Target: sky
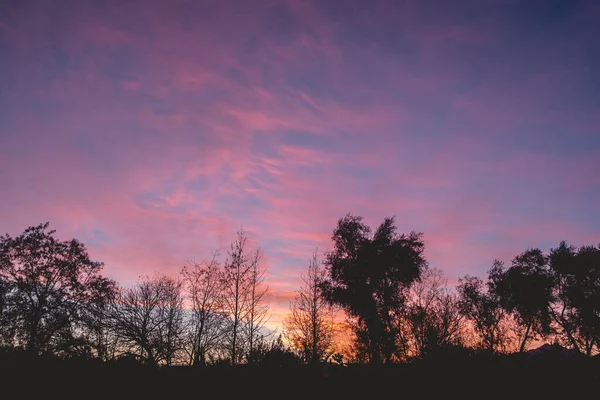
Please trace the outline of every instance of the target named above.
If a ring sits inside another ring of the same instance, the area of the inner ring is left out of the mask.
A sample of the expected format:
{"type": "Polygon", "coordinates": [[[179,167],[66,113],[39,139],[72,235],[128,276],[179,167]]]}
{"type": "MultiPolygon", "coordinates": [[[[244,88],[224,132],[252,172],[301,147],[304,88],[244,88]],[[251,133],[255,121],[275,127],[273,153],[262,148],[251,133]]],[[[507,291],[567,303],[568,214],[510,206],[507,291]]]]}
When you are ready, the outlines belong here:
{"type": "Polygon", "coordinates": [[[362,216],[373,229],[387,216],[395,216],[399,232],[423,231],[428,265],[443,270],[451,285],[466,274],[483,276],[496,258],[507,262],[527,248],[538,247],[546,251],[565,240],[575,245],[600,244],[600,1],[425,0],[236,0],[112,0],[0,0],[0,234],[18,235],[27,227],[49,221],[59,239],[77,238],[85,243],[93,259],[105,262],[103,273],[125,286],[135,284],[139,276],[160,272],[175,276],[185,263],[207,259],[218,249],[223,256],[240,227],[249,235],[250,247],[262,249],[273,328],[279,324],[315,250],[321,254],[332,247],[331,235],[339,218],[348,213],[362,216]]]}

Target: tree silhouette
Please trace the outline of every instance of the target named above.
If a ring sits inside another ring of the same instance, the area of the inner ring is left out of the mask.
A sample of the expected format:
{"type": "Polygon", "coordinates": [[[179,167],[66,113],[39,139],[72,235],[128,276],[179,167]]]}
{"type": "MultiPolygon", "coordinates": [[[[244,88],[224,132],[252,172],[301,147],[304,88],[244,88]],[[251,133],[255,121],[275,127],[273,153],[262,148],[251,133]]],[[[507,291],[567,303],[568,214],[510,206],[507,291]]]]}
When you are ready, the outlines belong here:
{"type": "MultiPolygon", "coordinates": [[[[480,345],[483,349],[492,352],[504,351],[506,347],[507,333],[502,325],[506,314],[500,303],[499,298],[489,289],[490,281],[486,286],[480,277],[467,276],[459,280],[457,287],[459,295],[459,305],[461,314],[473,323],[474,330],[481,340],[480,345]]],[[[495,261],[495,266],[499,262],[495,261]]]]}
{"type": "Polygon", "coordinates": [[[510,268],[506,270],[501,262],[496,262],[489,273],[491,289],[507,312],[514,314],[519,325],[525,329],[519,347],[519,352],[523,352],[528,341],[538,335],[545,336],[551,334],[551,307],[553,300],[553,278],[548,266],[548,259],[540,249],[530,249],[515,257],[510,268]]]}
{"type": "Polygon", "coordinates": [[[181,283],[164,275],[155,275],[151,277],[142,277],[135,287],[122,289],[113,304],[110,314],[110,327],[119,339],[123,347],[123,352],[137,356],[143,362],[153,366],[163,363],[169,365],[174,361],[177,352],[182,348],[183,320],[181,290],[181,283]]]}
{"type": "Polygon", "coordinates": [[[224,292],[224,311],[229,321],[227,340],[226,346],[228,350],[230,362],[235,365],[239,363],[254,352],[255,341],[266,321],[267,306],[262,301],[267,288],[262,286],[264,272],[260,267],[261,254],[259,250],[250,253],[247,248],[247,237],[244,231],[240,229],[235,240],[231,244],[228,253],[228,258],[223,269],[222,280],[224,292]]]}
{"type": "Polygon", "coordinates": [[[575,349],[580,352],[589,355],[599,351],[600,345],[600,246],[583,246],[578,249],[563,242],[556,248],[550,250],[550,267],[555,279],[555,288],[556,304],[552,311],[553,318],[562,329],[562,334],[566,337],[566,341],[575,349]]]}
{"type": "Polygon", "coordinates": [[[224,301],[222,267],[216,259],[218,253],[215,253],[211,261],[199,264],[194,263],[182,269],[183,284],[191,307],[187,334],[188,350],[191,365],[205,365],[209,354],[218,347],[226,332],[227,326],[227,321],[223,311],[224,301]]]}
{"type": "Polygon", "coordinates": [[[253,353],[253,359],[252,364],[259,367],[266,368],[279,368],[292,366],[300,364],[300,361],[294,352],[289,349],[282,341],[281,334],[274,340],[264,340],[264,336],[257,339],[253,353]]]}
{"type": "Polygon", "coordinates": [[[229,319],[229,358],[231,363],[235,365],[240,361],[243,353],[242,334],[240,333],[245,319],[248,305],[248,276],[251,270],[251,266],[249,263],[249,256],[246,252],[246,243],[247,239],[243,231],[238,231],[236,240],[230,245],[230,249],[228,253],[229,258],[225,264],[223,273],[224,301],[225,311],[229,319]]]}
{"type": "Polygon", "coordinates": [[[9,291],[10,287],[8,281],[0,274],[0,347],[11,347],[14,345],[13,340],[15,333],[15,325],[11,323],[11,318],[8,306],[9,302],[9,291]]]}
{"type": "Polygon", "coordinates": [[[0,238],[0,303],[3,341],[18,347],[23,347],[34,354],[44,351],[59,351],[65,354],[81,352],[81,347],[92,348],[94,344],[87,341],[83,333],[87,323],[91,322],[90,313],[93,307],[101,307],[115,292],[115,283],[99,274],[103,263],[90,260],[84,244],[75,239],[64,241],[57,240],[54,236],[56,230],[49,230],[49,222],[28,228],[19,236],[14,238],[7,234],[0,238]]]}
{"type": "Polygon", "coordinates": [[[418,278],[426,262],[422,254],[424,247],[421,233],[412,232],[408,235],[397,235],[394,218],[386,218],[372,236],[369,227],[362,222],[362,217],[348,214],[339,220],[332,236],[335,248],[326,254],[327,279],[321,285],[325,297],[328,301],[345,309],[348,314],[356,318],[354,329],[359,350],[364,349],[370,363],[376,364],[392,361],[397,354],[397,341],[400,333],[396,323],[404,303],[406,291],[414,280],[418,278]]]}
{"type": "Polygon", "coordinates": [[[411,353],[421,358],[444,348],[461,344],[462,340],[463,322],[457,297],[449,291],[446,279],[441,271],[436,269],[425,268],[420,276],[411,287],[405,314],[401,322],[404,324],[408,341],[407,345],[411,347],[411,353]]]}
{"type": "Polygon", "coordinates": [[[333,354],[335,309],[324,299],[320,285],[326,278],[326,272],[315,252],[309,264],[307,274],[301,277],[303,282],[290,305],[290,312],[283,321],[284,335],[294,348],[300,351],[301,356],[305,363],[315,364],[326,360],[333,354]]]}
{"type": "Polygon", "coordinates": [[[247,358],[248,362],[252,362],[255,354],[256,340],[263,339],[264,335],[263,330],[267,322],[269,317],[267,313],[269,309],[269,305],[265,303],[264,296],[268,290],[268,286],[264,285],[264,276],[265,270],[260,267],[260,263],[262,256],[260,250],[256,250],[251,257],[250,261],[251,265],[249,272],[248,285],[248,294],[249,298],[246,322],[245,327],[246,334],[248,341],[248,349],[247,358]]]}

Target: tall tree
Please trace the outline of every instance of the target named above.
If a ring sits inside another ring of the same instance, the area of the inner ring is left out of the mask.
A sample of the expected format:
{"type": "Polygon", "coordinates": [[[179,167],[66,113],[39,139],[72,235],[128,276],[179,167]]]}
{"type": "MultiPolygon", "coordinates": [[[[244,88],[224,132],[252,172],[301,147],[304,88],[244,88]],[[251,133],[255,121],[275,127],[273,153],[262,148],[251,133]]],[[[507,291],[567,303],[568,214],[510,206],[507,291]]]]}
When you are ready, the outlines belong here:
{"type": "Polygon", "coordinates": [[[600,351],[600,246],[583,246],[579,248],[569,245],[564,241],[556,248],[550,250],[550,267],[555,280],[554,290],[556,302],[552,310],[553,319],[562,329],[561,334],[574,349],[582,353],[590,355],[600,351]]]}
{"type": "Polygon", "coordinates": [[[123,289],[113,304],[110,313],[110,325],[112,330],[124,346],[127,353],[137,356],[145,363],[150,365],[171,364],[175,358],[176,354],[182,347],[183,322],[181,286],[177,280],[166,276],[157,274],[151,277],[142,277],[136,286],[123,289]]]}
{"type": "Polygon", "coordinates": [[[285,338],[290,342],[292,347],[299,351],[304,362],[314,364],[325,361],[333,354],[335,309],[323,296],[321,284],[326,278],[326,273],[315,251],[309,264],[307,274],[302,276],[303,283],[290,304],[290,312],[283,321],[285,338]]]}
{"type": "MultiPolygon", "coordinates": [[[[491,352],[497,352],[506,350],[507,334],[503,322],[505,321],[506,313],[502,307],[499,299],[494,292],[490,290],[490,282],[484,283],[481,278],[470,276],[468,275],[458,281],[457,291],[459,295],[459,305],[461,314],[472,322],[475,333],[480,337],[480,347],[491,352]]],[[[498,261],[493,262],[497,265],[498,261]]]]}
{"type": "Polygon", "coordinates": [[[81,325],[78,329],[82,338],[81,342],[88,344],[91,351],[91,355],[102,360],[112,359],[114,353],[114,339],[108,330],[108,322],[110,306],[117,295],[118,291],[116,282],[109,280],[102,280],[95,283],[102,286],[93,291],[97,294],[82,312],[81,317],[82,321],[81,325]]]}
{"type": "Polygon", "coordinates": [[[15,336],[14,328],[16,327],[12,324],[10,312],[8,306],[8,294],[10,286],[7,280],[0,274],[0,347],[10,347],[14,346],[13,339],[15,336]]]}
{"type": "MultiPolygon", "coordinates": [[[[231,244],[228,253],[228,258],[223,268],[224,310],[229,322],[227,341],[228,357],[230,362],[235,365],[241,362],[248,353],[250,337],[249,332],[249,321],[252,317],[252,308],[260,303],[262,297],[258,284],[261,278],[258,268],[258,262],[260,258],[260,253],[251,253],[248,249],[246,233],[241,228],[237,233],[236,239],[231,244]]],[[[258,314],[254,314],[254,318],[258,318],[258,314]]]]}
{"type": "Polygon", "coordinates": [[[538,336],[548,336],[551,332],[551,308],[553,300],[553,278],[548,266],[548,257],[539,249],[529,249],[513,259],[511,267],[506,270],[501,262],[494,263],[494,267],[489,271],[490,287],[504,309],[515,316],[517,322],[524,330],[519,347],[519,352],[524,352],[528,341],[538,336]]]}
{"type": "Polygon", "coordinates": [[[202,263],[193,263],[189,266],[184,267],[181,272],[186,293],[191,306],[189,324],[188,337],[190,361],[192,365],[204,365],[209,355],[218,345],[226,333],[226,317],[223,312],[224,300],[222,273],[222,267],[217,258],[216,252],[211,261],[202,263]]]}
{"type": "Polygon", "coordinates": [[[263,331],[265,326],[268,321],[268,314],[269,307],[264,300],[264,295],[268,292],[268,287],[264,283],[264,278],[265,270],[261,268],[260,263],[262,257],[260,250],[256,250],[251,256],[250,260],[249,281],[248,289],[249,293],[249,298],[246,322],[246,333],[248,341],[248,349],[247,360],[252,363],[255,353],[257,340],[263,340],[264,335],[263,331]]]}
{"type": "Polygon", "coordinates": [[[64,353],[68,353],[86,340],[80,334],[89,312],[94,306],[102,303],[113,295],[115,288],[114,282],[100,275],[103,263],[90,260],[85,244],[75,239],[60,241],[54,237],[55,230],[49,230],[49,223],[27,228],[19,237],[4,236],[0,237],[0,284],[2,292],[2,331],[5,341],[19,347],[23,347],[32,352],[53,351],[60,349],[64,353]]]}
{"type": "Polygon", "coordinates": [[[328,277],[321,285],[325,298],[332,304],[341,306],[351,316],[356,318],[355,333],[359,348],[364,348],[370,363],[391,362],[397,354],[397,340],[400,333],[396,322],[404,303],[406,292],[414,280],[418,278],[426,262],[423,255],[424,245],[422,234],[414,232],[399,235],[393,218],[386,218],[372,236],[369,227],[364,224],[361,217],[348,214],[339,220],[332,236],[335,248],[326,254],[325,263],[328,277]]]}

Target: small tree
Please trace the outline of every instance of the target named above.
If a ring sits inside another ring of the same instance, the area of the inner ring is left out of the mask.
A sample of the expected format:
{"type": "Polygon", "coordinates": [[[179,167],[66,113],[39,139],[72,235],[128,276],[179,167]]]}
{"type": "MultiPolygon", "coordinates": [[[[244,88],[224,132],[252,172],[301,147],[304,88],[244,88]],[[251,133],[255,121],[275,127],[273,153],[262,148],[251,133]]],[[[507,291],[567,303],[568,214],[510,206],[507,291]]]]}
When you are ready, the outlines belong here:
{"type": "Polygon", "coordinates": [[[479,336],[481,348],[491,352],[506,351],[507,333],[503,325],[505,318],[505,312],[501,305],[497,296],[489,290],[485,288],[484,283],[479,277],[466,276],[460,280],[457,289],[459,296],[459,305],[461,314],[472,322],[475,333],[479,336]]]}
{"type": "Polygon", "coordinates": [[[193,263],[189,266],[184,267],[181,272],[184,286],[191,308],[187,336],[188,350],[191,365],[204,365],[207,361],[209,355],[219,344],[226,333],[226,318],[223,312],[224,300],[222,273],[222,266],[217,260],[217,253],[215,253],[211,261],[203,263],[193,263]]]}
{"type": "Polygon", "coordinates": [[[407,329],[408,343],[412,349],[411,353],[418,357],[424,357],[431,353],[444,348],[462,344],[463,321],[457,297],[448,290],[447,281],[440,270],[425,268],[419,279],[415,281],[410,290],[405,314],[403,320],[407,329]]]}
{"type": "Polygon", "coordinates": [[[122,344],[126,346],[126,353],[138,356],[143,362],[155,366],[162,363],[169,365],[174,361],[177,352],[182,348],[183,322],[181,287],[180,283],[176,280],[163,275],[156,275],[152,277],[143,277],[135,287],[127,289],[122,289],[112,305],[110,313],[110,327],[122,344]]]}
{"type": "Polygon", "coordinates": [[[320,283],[326,279],[326,271],[322,267],[316,252],[310,261],[307,274],[302,276],[302,285],[290,305],[290,312],[283,321],[285,338],[290,342],[292,347],[299,351],[304,362],[314,364],[325,361],[334,353],[334,326],[335,309],[324,299],[320,283]]]}

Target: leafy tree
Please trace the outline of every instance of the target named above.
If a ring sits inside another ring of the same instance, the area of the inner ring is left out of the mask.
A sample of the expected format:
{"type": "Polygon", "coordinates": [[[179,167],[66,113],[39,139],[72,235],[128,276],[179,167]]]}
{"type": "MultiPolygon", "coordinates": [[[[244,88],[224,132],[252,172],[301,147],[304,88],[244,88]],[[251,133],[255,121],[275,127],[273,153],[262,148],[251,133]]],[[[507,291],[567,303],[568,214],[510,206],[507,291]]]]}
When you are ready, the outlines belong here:
{"type": "Polygon", "coordinates": [[[550,250],[550,268],[554,276],[555,282],[554,292],[557,300],[552,314],[554,320],[562,329],[562,335],[571,346],[578,351],[589,355],[599,351],[600,345],[600,246],[583,246],[578,249],[563,242],[556,248],[550,250]]]}
{"type": "Polygon", "coordinates": [[[326,278],[326,272],[315,253],[310,261],[307,274],[302,276],[303,283],[290,305],[290,312],[283,321],[284,329],[284,335],[294,348],[298,350],[305,363],[315,364],[326,360],[333,354],[334,336],[334,326],[335,309],[324,299],[320,285],[326,278]]]}
{"type": "Polygon", "coordinates": [[[487,286],[479,277],[467,276],[459,280],[457,291],[459,295],[459,305],[461,314],[472,322],[475,333],[479,336],[480,342],[480,347],[487,351],[494,352],[504,351],[506,349],[507,333],[503,325],[506,314],[500,303],[500,301],[493,291],[489,290],[491,284],[488,280],[487,286]]]}
{"type": "Polygon", "coordinates": [[[0,238],[0,306],[2,327],[1,331],[5,343],[24,348],[34,353],[46,351],[59,352],[68,355],[72,352],[79,353],[82,346],[89,350],[94,346],[81,334],[92,321],[93,309],[101,308],[115,293],[115,282],[100,275],[103,263],[90,260],[85,244],[75,239],[60,241],[54,237],[55,230],[49,230],[49,222],[36,226],[27,228],[20,236],[12,237],[7,234],[0,238]]]}
{"type": "Polygon", "coordinates": [[[489,273],[491,289],[504,309],[516,317],[516,321],[524,330],[519,347],[519,352],[523,352],[529,340],[539,335],[546,336],[551,333],[551,307],[553,300],[553,278],[548,266],[548,259],[540,249],[530,249],[515,257],[512,262],[512,266],[506,270],[501,262],[496,262],[489,273]]]}
{"type": "Polygon", "coordinates": [[[419,276],[426,262],[423,256],[424,245],[421,234],[413,232],[407,235],[397,233],[394,218],[386,218],[372,235],[369,227],[364,224],[361,217],[348,214],[339,220],[332,236],[335,248],[326,254],[325,264],[328,278],[321,285],[325,298],[332,304],[341,306],[348,314],[356,319],[354,327],[358,348],[364,350],[369,361],[374,364],[393,361],[397,354],[397,340],[400,333],[396,323],[404,303],[406,291],[419,276]]]}

